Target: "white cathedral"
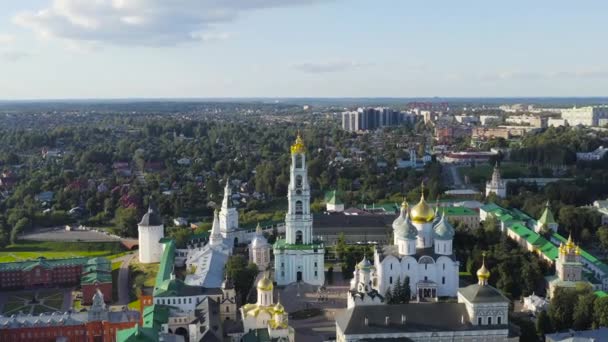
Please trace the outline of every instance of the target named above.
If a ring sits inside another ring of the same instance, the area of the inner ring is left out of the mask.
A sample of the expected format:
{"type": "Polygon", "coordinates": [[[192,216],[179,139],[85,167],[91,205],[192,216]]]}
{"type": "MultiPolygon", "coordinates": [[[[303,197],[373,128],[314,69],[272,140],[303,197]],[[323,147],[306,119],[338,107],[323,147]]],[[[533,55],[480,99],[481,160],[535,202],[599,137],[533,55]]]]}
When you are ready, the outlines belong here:
{"type": "MultiPolygon", "coordinates": [[[[426,202],[423,193],[420,200],[410,211],[405,201],[402,205],[400,214],[392,224],[394,237],[393,244],[389,245],[376,247],[374,254],[374,266],[367,265],[370,269],[371,288],[381,295],[386,294],[387,290],[393,287],[399,279],[402,284],[407,276],[412,296],[419,301],[435,301],[440,297],[456,297],[459,284],[459,263],[454,257],[452,245],[455,231],[444,215],[439,216],[426,202]]],[[[356,291],[358,279],[351,283],[356,291]]]]}
{"type": "Polygon", "coordinates": [[[279,286],[301,281],[312,285],[320,286],[324,284],[324,246],[321,242],[313,241],[312,216],[310,212],[310,187],[308,181],[306,165],[305,145],[299,133],[296,141],[291,147],[291,153],[292,161],[290,169],[290,182],[288,188],[288,209],[285,221],[286,234],[285,239],[276,241],[273,247],[273,251],[275,259],[275,280],[279,286]]]}

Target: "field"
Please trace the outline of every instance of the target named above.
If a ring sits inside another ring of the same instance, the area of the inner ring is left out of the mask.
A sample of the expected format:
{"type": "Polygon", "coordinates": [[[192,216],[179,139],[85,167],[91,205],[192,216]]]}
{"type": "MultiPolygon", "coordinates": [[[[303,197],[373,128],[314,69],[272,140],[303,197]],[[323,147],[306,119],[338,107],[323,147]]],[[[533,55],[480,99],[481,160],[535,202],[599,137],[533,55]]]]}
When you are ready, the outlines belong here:
{"type": "MultiPolygon", "coordinates": [[[[493,166],[486,163],[487,164],[479,164],[474,167],[460,167],[459,171],[462,177],[468,176],[469,182],[474,184],[483,183],[492,178],[493,166]]],[[[517,163],[505,163],[507,162],[501,164],[500,168],[501,174],[503,178],[514,178],[527,177],[529,173],[526,165],[517,163]]]]}
{"type": "Polygon", "coordinates": [[[50,259],[58,258],[81,257],[96,257],[100,256],[107,257],[111,259],[128,253],[122,245],[118,242],[70,242],[48,241],[43,242],[35,241],[21,241],[17,244],[0,249],[0,262],[11,262],[37,258],[41,256],[50,259]]]}
{"type": "Polygon", "coordinates": [[[22,312],[25,314],[32,314],[34,315],[46,312],[52,312],[61,311],[62,309],[64,294],[61,290],[36,290],[32,291],[26,291],[15,293],[7,294],[6,301],[2,309],[2,314],[6,316],[22,312]],[[36,297],[36,302],[32,302],[33,297],[36,297]]]}

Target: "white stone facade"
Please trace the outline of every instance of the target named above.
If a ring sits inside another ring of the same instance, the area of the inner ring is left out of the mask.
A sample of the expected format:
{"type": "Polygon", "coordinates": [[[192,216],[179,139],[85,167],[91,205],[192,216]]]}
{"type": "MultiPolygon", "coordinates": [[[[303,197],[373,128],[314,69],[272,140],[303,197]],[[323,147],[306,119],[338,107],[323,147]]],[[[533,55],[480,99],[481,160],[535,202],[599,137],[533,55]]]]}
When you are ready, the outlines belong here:
{"type": "Polygon", "coordinates": [[[270,254],[271,246],[263,235],[262,230],[259,224],[256,229],[256,234],[249,246],[249,255],[250,261],[257,265],[258,269],[262,271],[267,269],[269,267],[271,259],[270,258],[270,254]]]}
{"type": "Polygon", "coordinates": [[[310,188],[307,175],[305,148],[302,140],[299,135],[291,150],[292,163],[290,169],[290,183],[288,189],[288,209],[285,220],[286,230],[284,240],[277,241],[274,246],[275,268],[275,278],[278,285],[285,285],[299,281],[314,285],[320,286],[324,284],[324,249],[323,244],[314,242],[312,227],[312,216],[310,212],[310,188]]]}
{"type": "Polygon", "coordinates": [[[229,180],[228,178],[224,191],[224,196],[222,202],[222,206],[219,215],[219,221],[221,233],[224,238],[228,238],[230,233],[236,231],[239,227],[239,221],[238,213],[237,209],[232,206],[232,191],[229,180]]]}
{"type": "Polygon", "coordinates": [[[492,179],[486,183],[486,197],[492,193],[496,194],[500,198],[506,198],[506,183],[501,177],[500,171],[497,164],[493,172],[492,179]]]}
{"type": "Polygon", "coordinates": [[[162,246],[160,241],[164,236],[164,226],[156,210],[153,206],[151,206],[138,225],[139,260],[142,264],[159,263],[162,255],[162,246]]]}

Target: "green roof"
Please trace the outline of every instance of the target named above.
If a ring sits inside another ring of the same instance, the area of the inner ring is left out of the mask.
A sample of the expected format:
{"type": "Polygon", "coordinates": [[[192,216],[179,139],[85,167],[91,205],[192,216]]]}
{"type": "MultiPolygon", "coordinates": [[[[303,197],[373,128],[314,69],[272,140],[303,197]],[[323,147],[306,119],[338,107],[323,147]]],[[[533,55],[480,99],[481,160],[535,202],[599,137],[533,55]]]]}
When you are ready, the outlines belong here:
{"type": "Polygon", "coordinates": [[[159,287],[165,280],[169,280],[173,271],[174,266],[175,250],[176,248],[174,240],[170,240],[164,243],[164,251],[161,260],[155,283],[155,287],[159,287]]]}
{"type": "Polygon", "coordinates": [[[143,322],[143,326],[146,327],[160,329],[161,325],[168,323],[169,313],[169,306],[155,304],[147,307],[143,311],[143,316],[142,320],[143,322]]]}
{"type": "Polygon", "coordinates": [[[556,246],[537,233],[531,230],[520,223],[515,223],[507,228],[512,231],[518,235],[532,245],[549,259],[554,260],[558,257],[558,250],[556,246]]]}
{"type": "Polygon", "coordinates": [[[46,268],[51,268],[67,266],[73,266],[82,265],[86,264],[89,259],[84,257],[78,258],[51,259],[47,259],[44,257],[38,257],[40,258],[24,261],[16,262],[0,263],[0,271],[7,271],[30,270],[36,266],[40,266],[46,268]]]}
{"type": "Polygon", "coordinates": [[[608,295],[605,291],[595,291],[594,294],[599,298],[607,297],[608,295]]]}
{"type": "Polygon", "coordinates": [[[102,283],[112,283],[112,277],[111,273],[101,272],[94,272],[84,275],[81,279],[81,284],[94,284],[95,282],[102,283]]]}
{"type": "Polygon", "coordinates": [[[258,224],[258,222],[260,226],[264,228],[265,227],[273,226],[284,222],[284,220],[263,220],[265,221],[253,222],[243,225],[239,228],[252,232],[256,230],[258,224]]]}
{"type": "Polygon", "coordinates": [[[329,204],[339,205],[344,203],[339,199],[335,190],[329,192],[329,196],[326,196],[326,203],[329,204]]]}
{"type": "Polygon", "coordinates": [[[441,211],[444,212],[447,217],[452,216],[477,216],[478,214],[476,211],[466,207],[455,207],[451,206],[449,207],[441,207],[441,211]]]}
{"type": "Polygon", "coordinates": [[[547,202],[547,204],[543,213],[538,221],[542,224],[544,225],[555,224],[556,222],[550,208],[549,202],[547,202]]]}
{"type": "Polygon", "coordinates": [[[159,329],[146,327],[142,327],[136,324],[133,328],[130,328],[116,331],[116,342],[155,342],[159,341],[159,329]]]}
{"type": "Polygon", "coordinates": [[[394,213],[398,211],[400,209],[400,205],[396,203],[389,203],[377,204],[373,203],[375,204],[366,204],[358,205],[358,208],[364,210],[382,210],[386,212],[394,213]]]}
{"type": "Polygon", "coordinates": [[[279,249],[280,250],[284,249],[291,250],[301,250],[320,249],[324,248],[323,244],[321,243],[305,244],[288,244],[285,239],[279,239],[281,240],[277,240],[273,246],[274,251],[275,250],[279,249]]]}

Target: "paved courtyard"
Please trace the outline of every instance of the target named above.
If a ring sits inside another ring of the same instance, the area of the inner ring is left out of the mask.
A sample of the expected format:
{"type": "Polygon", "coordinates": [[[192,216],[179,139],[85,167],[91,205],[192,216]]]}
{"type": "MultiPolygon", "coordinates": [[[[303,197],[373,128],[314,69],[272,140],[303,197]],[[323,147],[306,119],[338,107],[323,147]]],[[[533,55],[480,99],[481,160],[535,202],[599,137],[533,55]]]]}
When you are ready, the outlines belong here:
{"type": "Polygon", "coordinates": [[[52,228],[42,228],[38,229],[34,232],[26,234],[20,237],[20,239],[38,241],[63,241],[76,242],[80,241],[91,242],[110,242],[119,241],[121,239],[95,230],[78,230],[66,231],[64,227],[54,227],[52,228]]]}
{"type": "Polygon", "coordinates": [[[304,310],[311,310],[318,309],[322,310],[322,314],[306,319],[298,319],[290,318],[290,325],[296,330],[296,341],[312,342],[323,341],[330,339],[335,339],[335,316],[342,310],[346,308],[346,292],[348,289],[348,285],[346,281],[342,281],[342,274],[335,271],[334,276],[335,281],[333,285],[328,285],[320,291],[318,287],[300,283],[294,283],[278,290],[277,295],[288,313],[292,314],[304,310]]]}

